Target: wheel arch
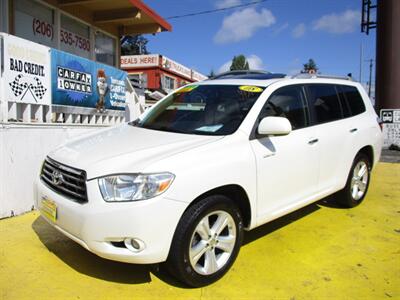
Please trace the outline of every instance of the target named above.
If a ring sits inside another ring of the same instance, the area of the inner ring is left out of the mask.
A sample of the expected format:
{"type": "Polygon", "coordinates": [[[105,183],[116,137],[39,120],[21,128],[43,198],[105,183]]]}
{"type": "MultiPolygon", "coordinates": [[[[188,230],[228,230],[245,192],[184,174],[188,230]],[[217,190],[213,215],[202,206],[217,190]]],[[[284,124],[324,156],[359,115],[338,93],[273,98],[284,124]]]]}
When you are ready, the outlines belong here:
{"type": "Polygon", "coordinates": [[[233,201],[238,207],[241,213],[243,220],[245,228],[250,227],[252,211],[249,197],[248,197],[247,193],[243,187],[237,184],[227,184],[229,185],[220,186],[207,191],[196,197],[190,204],[186,209],[185,212],[192,206],[208,196],[216,195],[220,195],[225,196],[233,201]]]}
{"type": "Polygon", "coordinates": [[[368,145],[363,147],[357,152],[356,156],[361,153],[365,154],[368,158],[370,163],[370,167],[372,168],[374,164],[374,151],[372,146],[370,145],[368,145]]]}

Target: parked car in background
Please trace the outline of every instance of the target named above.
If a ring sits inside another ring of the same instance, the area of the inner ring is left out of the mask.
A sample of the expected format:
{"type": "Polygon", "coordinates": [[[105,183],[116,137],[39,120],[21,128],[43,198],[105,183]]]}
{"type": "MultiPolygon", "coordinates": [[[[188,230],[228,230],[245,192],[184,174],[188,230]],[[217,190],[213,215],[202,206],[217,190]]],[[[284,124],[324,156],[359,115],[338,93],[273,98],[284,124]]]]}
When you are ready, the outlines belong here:
{"type": "Polygon", "coordinates": [[[45,219],[57,229],[90,251],[104,258],[125,262],[143,264],[164,262],[171,274],[190,286],[199,287],[215,282],[228,271],[237,257],[245,230],[250,230],[334,193],[339,204],[345,207],[353,207],[361,203],[367,194],[372,169],[379,160],[382,143],[382,133],[374,110],[366,93],[360,84],[351,80],[326,77],[321,75],[288,77],[278,74],[250,72],[233,72],[199,83],[188,85],[172,93],[159,102],[134,122],[77,138],[51,152],[44,162],[38,184],[37,205],[45,219]]]}

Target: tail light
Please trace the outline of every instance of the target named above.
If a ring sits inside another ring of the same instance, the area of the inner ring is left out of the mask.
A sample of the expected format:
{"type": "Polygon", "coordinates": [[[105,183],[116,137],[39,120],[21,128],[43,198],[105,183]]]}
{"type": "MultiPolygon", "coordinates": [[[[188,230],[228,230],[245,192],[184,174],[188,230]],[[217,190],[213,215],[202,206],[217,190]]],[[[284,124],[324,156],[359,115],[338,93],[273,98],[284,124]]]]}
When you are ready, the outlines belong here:
{"type": "Polygon", "coordinates": [[[378,116],[377,118],[377,122],[379,125],[382,132],[383,129],[383,122],[378,116]]]}

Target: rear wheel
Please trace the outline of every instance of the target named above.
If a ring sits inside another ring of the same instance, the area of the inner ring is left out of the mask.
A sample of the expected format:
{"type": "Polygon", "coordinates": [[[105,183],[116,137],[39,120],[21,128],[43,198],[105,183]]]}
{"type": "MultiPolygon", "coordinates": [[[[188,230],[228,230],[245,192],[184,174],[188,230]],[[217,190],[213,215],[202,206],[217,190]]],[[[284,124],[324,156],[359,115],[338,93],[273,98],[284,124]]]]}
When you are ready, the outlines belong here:
{"type": "Polygon", "coordinates": [[[368,158],[365,154],[361,153],[356,156],[348,177],[346,185],[344,189],[338,193],[337,202],[342,206],[351,208],[357,206],[362,202],[366,195],[368,190],[370,179],[370,168],[371,170],[370,162],[368,158]]]}
{"type": "Polygon", "coordinates": [[[214,282],[223,276],[229,269],[236,258],[243,239],[243,223],[240,212],[236,205],[228,198],[224,196],[210,196],[197,203],[188,209],[184,214],[178,225],[173,241],[167,263],[167,269],[171,274],[190,286],[197,287],[203,286],[214,282]]]}

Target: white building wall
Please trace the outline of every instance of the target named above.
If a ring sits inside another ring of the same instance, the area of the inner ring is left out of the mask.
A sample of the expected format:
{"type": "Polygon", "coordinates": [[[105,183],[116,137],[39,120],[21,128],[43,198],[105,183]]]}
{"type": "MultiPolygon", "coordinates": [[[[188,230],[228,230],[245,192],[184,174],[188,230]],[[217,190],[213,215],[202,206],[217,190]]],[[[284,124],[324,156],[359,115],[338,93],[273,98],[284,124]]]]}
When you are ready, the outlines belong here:
{"type": "Polygon", "coordinates": [[[8,217],[29,211],[33,208],[34,202],[34,182],[38,179],[40,166],[48,152],[72,137],[105,127],[103,126],[63,125],[55,124],[25,125],[21,124],[0,124],[0,218],[8,217]]]}
{"type": "MultiPolygon", "coordinates": [[[[82,124],[36,123],[0,123],[0,219],[20,214],[32,210],[34,203],[34,182],[38,179],[40,166],[47,154],[53,149],[75,136],[115,125],[111,122],[103,122],[99,125],[82,124]]],[[[126,109],[124,118],[125,122],[136,119],[140,114],[144,112],[144,97],[138,96],[129,83],[127,91],[126,109]]],[[[124,121],[120,120],[116,124],[124,121]]],[[[0,105],[0,114],[2,110],[0,105]]]]}
{"type": "MultiPolygon", "coordinates": [[[[138,94],[127,79],[126,83],[126,106],[125,111],[113,111],[109,110],[104,113],[98,113],[95,108],[84,108],[72,106],[57,106],[50,103],[25,103],[11,99],[5,94],[6,81],[0,65],[0,219],[23,213],[32,210],[34,203],[34,184],[39,176],[38,172],[45,157],[49,152],[72,137],[109,126],[114,126],[137,118],[145,109],[144,97],[138,94]]],[[[0,33],[0,46],[4,41],[8,36],[0,33]]],[[[4,7],[5,0],[0,0],[0,8],[4,7]]],[[[3,53],[0,47],[0,63],[1,63],[3,53]]],[[[0,25],[2,20],[0,17],[0,25]]]]}

